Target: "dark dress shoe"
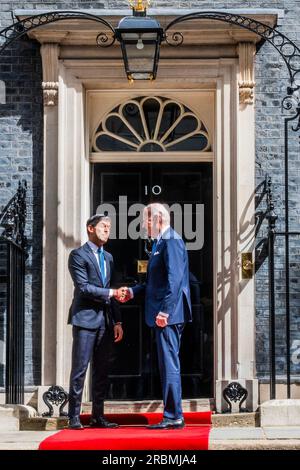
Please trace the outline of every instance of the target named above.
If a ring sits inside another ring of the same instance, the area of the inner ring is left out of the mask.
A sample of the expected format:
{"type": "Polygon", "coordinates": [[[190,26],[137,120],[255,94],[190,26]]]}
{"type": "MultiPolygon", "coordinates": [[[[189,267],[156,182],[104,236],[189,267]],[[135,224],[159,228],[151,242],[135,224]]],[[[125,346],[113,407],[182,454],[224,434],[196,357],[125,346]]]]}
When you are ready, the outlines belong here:
{"type": "Polygon", "coordinates": [[[77,417],[69,419],[69,423],[68,428],[71,429],[76,430],[80,430],[84,429],[83,425],[81,423],[79,418],[77,417]]]}
{"type": "Polygon", "coordinates": [[[185,425],[184,418],[177,419],[163,418],[163,419],[160,423],[147,426],[148,429],[156,429],[160,430],[165,429],[179,429],[184,427],[185,425]]]}
{"type": "Polygon", "coordinates": [[[108,421],[103,417],[100,417],[96,418],[92,418],[90,422],[90,427],[95,428],[116,428],[120,426],[116,423],[113,423],[108,421]]]}

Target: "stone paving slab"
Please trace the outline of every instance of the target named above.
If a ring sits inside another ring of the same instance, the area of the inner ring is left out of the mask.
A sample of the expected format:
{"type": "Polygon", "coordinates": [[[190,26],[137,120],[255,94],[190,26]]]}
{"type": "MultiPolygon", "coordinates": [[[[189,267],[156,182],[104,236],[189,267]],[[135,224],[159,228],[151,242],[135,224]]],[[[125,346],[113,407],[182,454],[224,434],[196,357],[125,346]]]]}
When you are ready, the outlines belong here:
{"type": "Polygon", "coordinates": [[[209,442],[209,450],[300,450],[300,440],[290,440],[266,439],[258,440],[260,439],[252,440],[248,440],[217,440],[209,442]]]}
{"type": "Polygon", "coordinates": [[[299,439],[300,442],[300,426],[294,427],[291,426],[287,427],[279,426],[281,427],[264,427],[263,430],[267,439],[299,439]]]}
{"type": "Polygon", "coordinates": [[[0,444],[9,443],[18,443],[22,444],[25,442],[36,442],[38,443],[50,436],[54,434],[59,431],[5,431],[7,432],[0,431],[0,444]]]}
{"type": "Polygon", "coordinates": [[[24,443],[16,442],[9,442],[5,443],[0,443],[0,450],[6,451],[11,451],[16,450],[14,451],[34,450],[38,450],[39,444],[39,442],[22,442],[24,443]]]}
{"type": "Polygon", "coordinates": [[[212,428],[210,435],[210,440],[237,440],[246,439],[250,440],[255,439],[265,439],[264,431],[260,428],[252,427],[229,427],[231,428],[225,427],[227,428],[212,428]]]}

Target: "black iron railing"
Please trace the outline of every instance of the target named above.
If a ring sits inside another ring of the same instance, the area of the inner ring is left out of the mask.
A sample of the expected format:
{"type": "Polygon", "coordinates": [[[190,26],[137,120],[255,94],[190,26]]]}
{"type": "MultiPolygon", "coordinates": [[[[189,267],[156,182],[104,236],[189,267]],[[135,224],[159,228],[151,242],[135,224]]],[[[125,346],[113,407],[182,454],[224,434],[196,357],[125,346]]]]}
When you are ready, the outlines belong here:
{"type": "Polygon", "coordinates": [[[26,215],[26,182],[19,183],[19,185],[16,195],[12,198],[4,209],[0,217],[0,226],[4,228],[0,238],[0,278],[2,298],[1,300],[2,322],[6,347],[5,372],[5,382],[6,404],[24,404],[24,325],[25,279],[26,238],[24,234],[26,215]]]}
{"type": "MultiPolygon", "coordinates": [[[[285,219],[285,226],[286,230],[282,232],[276,230],[276,222],[278,217],[275,211],[272,190],[272,177],[266,176],[267,210],[266,217],[268,221],[268,258],[269,280],[269,322],[270,354],[270,399],[276,399],[276,312],[275,289],[275,264],[274,260],[275,252],[275,239],[282,236],[284,240],[285,262],[285,339],[286,361],[286,372],[287,398],[291,398],[291,320],[290,291],[290,239],[296,236],[300,236],[300,232],[289,230],[288,218],[285,219]]],[[[288,194],[286,194],[285,208],[288,214],[288,194]]]]}
{"type": "Polygon", "coordinates": [[[269,347],[270,355],[269,353],[270,361],[270,398],[274,399],[276,395],[276,352],[275,335],[276,331],[275,318],[275,276],[274,255],[275,233],[275,229],[276,221],[278,217],[274,210],[274,206],[272,190],[272,182],[271,177],[266,177],[267,208],[267,212],[266,217],[268,221],[268,259],[269,281],[269,347]]]}

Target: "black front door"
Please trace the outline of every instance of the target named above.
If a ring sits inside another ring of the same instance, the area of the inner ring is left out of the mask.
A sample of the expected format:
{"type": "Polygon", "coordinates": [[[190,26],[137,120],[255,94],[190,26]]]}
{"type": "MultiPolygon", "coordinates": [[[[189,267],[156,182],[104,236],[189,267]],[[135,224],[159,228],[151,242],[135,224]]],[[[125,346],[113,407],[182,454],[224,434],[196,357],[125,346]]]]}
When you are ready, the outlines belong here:
{"type": "MultiPolygon", "coordinates": [[[[116,286],[131,285],[145,280],[142,260],[148,260],[146,240],[132,236],[132,228],[136,227],[136,204],[147,204],[154,201],[165,203],[176,210],[175,226],[188,244],[193,315],[193,322],[187,325],[183,334],[181,350],[181,365],[183,398],[212,397],[213,363],[213,293],[212,192],[212,165],[208,163],[180,163],[104,164],[92,164],[92,199],[94,213],[105,210],[111,215],[114,211],[112,236],[105,248],[114,255],[116,270],[116,286]]],[[[123,316],[124,340],[115,346],[114,362],[109,393],[109,399],[129,399],[140,400],[161,398],[161,390],[158,372],[155,341],[152,329],[145,325],[143,311],[143,298],[136,298],[121,307],[123,316]]]]}

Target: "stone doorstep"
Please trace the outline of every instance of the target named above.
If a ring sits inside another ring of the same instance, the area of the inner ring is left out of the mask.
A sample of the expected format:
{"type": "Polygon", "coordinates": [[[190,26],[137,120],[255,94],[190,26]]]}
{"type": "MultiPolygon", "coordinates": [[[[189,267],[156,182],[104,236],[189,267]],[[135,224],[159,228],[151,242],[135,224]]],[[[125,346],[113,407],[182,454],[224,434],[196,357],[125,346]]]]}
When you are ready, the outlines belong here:
{"type": "MultiPolygon", "coordinates": [[[[223,414],[212,414],[212,426],[217,428],[220,427],[259,427],[259,413],[258,412],[254,413],[223,414]]],[[[49,418],[36,416],[38,417],[24,418],[20,419],[20,431],[26,431],[30,430],[35,431],[48,431],[64,429],[68,426],[68,418],[64,417],[53,417],[49,418]]]]}
{"type": "MultiPolygon", "coordinates": [[[[142,401],[105,401],[105,414],[124,413],[130,413],[163,412],[163,406],[161,400],[142,401]]],[[[254,413],[242,413],[212,414],[212,427],[256,427],[260,426],[260,419],[259,412],[254,413]]],[[[20,430],[43,430],[47,431],[63,429],[68,425],[68,420],[64,417],[54,417],[49,418],[40,416],[32,417],[25,416],[20,419],[20,430]]],[[[214,407],[214,399],[189,399],[182,402],[184,412],[213,411],[214,407]]],[[[82,404],[82,413],[91,413],[91,402],[82,404]]]]}
{"type": "Polygon", "coordinates": [[[46,417],[42,417],[36,416],[38,417],[20,419],[20,428],[19,426],[20,431],[51,431],[65,429],[68,425],[68,417],[52,417],[50,418],[46,417]]]}
{"type": "MultiPolygon", "coordinates": [[[[105,401],[105,413],[109,413],[113,414],[116,413],[135,413],[158,412],[163,412],[163,405],[161,400],[144,400],[142,401],[105,401]]],[[[211,411],[215,410],[215,400],[212,398],[204,398],[202,399],[186,399],[182,400],[182,407],[184,412],[211,411]]],[[[82,404],[82,413],[91,413],[92,406],[90,402],[82,404]]]]}
{"type": "Polygon", "coordinates": [[[257,410],[257,412],[241,413],[236,413],[212,414],[212,427],[216,428],[223,427],[260,427],[260,414],[257,410]]]}

